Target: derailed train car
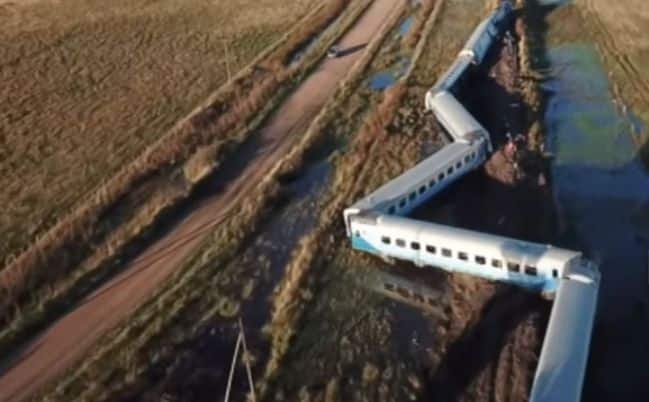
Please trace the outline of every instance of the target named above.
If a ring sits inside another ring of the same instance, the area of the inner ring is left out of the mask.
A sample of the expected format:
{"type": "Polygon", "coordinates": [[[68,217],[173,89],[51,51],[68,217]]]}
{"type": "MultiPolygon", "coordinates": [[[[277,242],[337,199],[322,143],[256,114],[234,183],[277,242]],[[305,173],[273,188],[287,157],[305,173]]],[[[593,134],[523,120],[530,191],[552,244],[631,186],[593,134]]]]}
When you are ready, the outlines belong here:
{"type": "Polygon", "coordinates": [[[411,169],[382,186],[344,211],[346,229],[353,248],[388,258],[408,260],[419,266],[432,266],[455,272],[462,272],[494,280],[504,281],[536,291],[556,294],[530,397],[530,402],[576,402],[580,400],[599,288],[599,274],[596,267],[579,252],[425,222],[421,222],[405,217],[415,208],[433,197],[453,182],[483,164],[492,149],[490,135],[454,96],[458,84],[473,66],[480,65],[491,47],[508,25],[513,13],[513,6],[506,1],[487,18],[479,24],[450,68],[427,93],[425,99],[426,108],[433,112],[453,141],[411,169]]]}

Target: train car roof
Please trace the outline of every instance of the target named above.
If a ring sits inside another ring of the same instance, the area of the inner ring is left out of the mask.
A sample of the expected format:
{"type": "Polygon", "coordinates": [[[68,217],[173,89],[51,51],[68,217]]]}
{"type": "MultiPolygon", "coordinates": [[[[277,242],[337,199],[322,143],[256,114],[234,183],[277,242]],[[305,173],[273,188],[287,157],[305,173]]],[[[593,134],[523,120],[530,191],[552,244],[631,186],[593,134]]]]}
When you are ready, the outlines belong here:
{"type": "Polygon", "coordinates": [[[462,137],[473,133],[480,132],[487,133],[483,126],[479,123],[451,93],[444,91],[433,96],[430,102],[436,116],[450,132],[448,133],[455,137],[457,136],[462,137]]]}
{"type": "Polygon", "coordinates": [[[448,164],[452,163],[458,158],[458,154],[471,151],[471,146],[463,143],[451,143],[446,145],[440,150],[423,160],[415,166],[393,179],[383,185],[366,197],[360,200],[351,207],[364,211],[370,209],[383,202],[396,200],[405,196],[412,190],[436,175],[440,168],[446,168],[448,164]]]}
{"type": "Polygon", "coordinates": [[[474,50],[475,45],[479,42],[482,38],[483,33],[489,29],[493,15],[493,12],[479,24],[473,32],[465,44],[463,48],[465,50],[474,50]]]}
{"type": "Polygon", "coordinates": [[[460,54],[455,60],[452,64],[437,81],[431,89],[433,94],[441,91],[450,90],[452,86],[456,84],[457,81],[466,70],[471,63],[471,59],[467,56],[463,56],[460,54]],[[451,81],[449,86],[447,81],[451,81]]]}
{"type": "Polygon", "coordinates": [[[592,329],[597,302],[598,290],[598,283],[588,284],[577,281],[561,279],[552,310],[534,380],[529,401],[536,402],[577,401],[581,400],[581,392],[588,356],[592,329]]]}
{"type": "Polygon", "coordinates": [[[468,243],[471,247],[467,250],[473,254],[490,253],[497,250],[506,257],[510,255],[512,260],[520,260],[520,256],[526,256],[526,262],[534,263],[542,257],[546,261],[560,261],[564,262],[573,258],[581,256],[581,253],[548,245],[541,244],[459,228],[447,226],[429,222],[424,222],[402,217],[386,215],[380,215],[376,217],[378,223],[390,226],[389,231],[397,236],[401,233],[405,234],[416,232],[423,240],[428,239],[439,244],[444,244],[453,249],[467,248],[468,243]]]}

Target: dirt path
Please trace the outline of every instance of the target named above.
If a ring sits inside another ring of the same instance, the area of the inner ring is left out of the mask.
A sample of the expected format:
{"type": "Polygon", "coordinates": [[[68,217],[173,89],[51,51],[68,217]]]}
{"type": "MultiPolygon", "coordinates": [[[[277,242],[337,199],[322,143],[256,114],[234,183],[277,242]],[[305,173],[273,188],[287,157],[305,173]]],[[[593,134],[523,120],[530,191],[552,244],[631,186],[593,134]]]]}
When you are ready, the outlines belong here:
{"type": "MultiPolygon", "coordinates": [[[[175,271],[200,243],[204,236],[191,236],[194,232],[205,228],[205,221],[210,222],[210,227],[216,225],[239,205],[239,201],[255,187],[278,159],[282,157],[334,91],[356,60],[362,55],[364,51],[357,51],[336,59],[326,59],[319,67],[289,98],[261,132],[260,147],[236,178],[224,184],[222,192],[209,198],[167,234],[152,245],[120,275],[101,287],[73,311],[55,323],[16,357],[12,367],[0,377],[0,401],[18,401],[26,398],[49,382],[83,356],[101,335],[124,319],[175,271]],[[173,245],[173,252],[160,253],[173,245]]],[[[376,0],[354,27],[344,36],[340,43],[344,49],[357,47],[368,43],[397,3],[393,0],[376,0]]]]}

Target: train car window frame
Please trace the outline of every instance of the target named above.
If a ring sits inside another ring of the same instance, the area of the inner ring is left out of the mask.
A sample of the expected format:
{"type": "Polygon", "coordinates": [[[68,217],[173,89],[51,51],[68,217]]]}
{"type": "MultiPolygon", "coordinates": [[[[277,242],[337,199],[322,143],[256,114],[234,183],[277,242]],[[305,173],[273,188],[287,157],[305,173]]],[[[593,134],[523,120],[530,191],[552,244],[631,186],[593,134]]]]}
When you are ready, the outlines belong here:
{"type": "Polygon", "coordinates": [[[426,248],[426,252],[428,252],[430,254],[437,254],[437,248],[435,246],[431,245],[426,245],[425,250],[426,248]]]}
{"type": "Polygon", "coordinates": [[[459,252],[458,253],[458,259],[466,261],[468,261],[469,257],[468,253],[461,251],[459,252]]]}
{"type": "Polygon", "coordinates": [[[524,269],[524,273],[531,276],[537,276],[538,274],[538,270],[536,267],[528,265],[525,265],[524,269]]]}
{"type": "Polygon", "coordinates": [[[482,265],[486,265],[487,262],[485,257],[483,256],[476,255],[474,258],[474,260],[477,264],[482,265]]]}
{"type": "Polygon", "coordinates": [[[396,239],[395,243],[398,247],[402,247],[402,248],[406,247],[406,241],[402,239],[396,239]]]}
{"type": "Polygon", "coordinates": [[[410,245],[411,249],[416,250],[418,250],[417,251],[421,249],[421,246],[419,242],[414,242],[414,241],[410,243],[410,245]]]}
{"type": "Polygon", "coordinates": [[[390,245],[391,243],[391,238],[388,236],[382,236],[381,240],[383,244],[390,245]]]}
{"type": "Polygon", "coordinates": [[[491,266],[494,268],[498,268],[498,269],[502,268],[503,265],[501,260],[497,259],[491,259],[491,266]]]}
{"type": "Polygon", "coordinates": [[[507,270],[511,272],[515,272],[519,273],[520,271],[520,263],[517,263],[512,261],[508,261],[507,264],[507,270]]]}
{"type": "Polygon", "coordinates": [[[447,248],[442,248],[441,251],[441,255],[445,257],[452,257],[452,250],[447,248]]]}
{"type": "Polygon", "coordinates": [[[557,269],[553,269],[552,271],[552,275],[554,278],[558,278],[558,271],[557,269]]]}

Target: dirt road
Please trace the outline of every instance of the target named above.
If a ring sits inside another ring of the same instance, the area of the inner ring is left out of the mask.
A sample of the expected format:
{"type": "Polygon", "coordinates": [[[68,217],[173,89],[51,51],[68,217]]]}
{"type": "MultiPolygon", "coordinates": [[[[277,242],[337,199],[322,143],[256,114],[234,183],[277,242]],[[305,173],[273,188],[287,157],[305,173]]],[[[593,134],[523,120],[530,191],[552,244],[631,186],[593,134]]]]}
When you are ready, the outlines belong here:
{"type": "Polygon", "coordinates": [[[205,226],[205,222],[210,222],[210,226],[214,226],[240,204],[241,199],[255,187],[278,159],[283,155],[333,93],[340,81],[363,52],[358,46],[368,43],[397,3],[393,0],[376,0],[340,42],[342,49],[358,49],[341,57],[323,61],[319,67],[288,99],[260,133],[260,146],[235,178],[224,184],[221,192],[207,199],[181,222],[146,250],[119,275],[92,294],[73,311],[51,326],[15,358],[12,365],[0,378],[0,401],[20,401],[53,380],[64,370],[83,357],[100,336],[123,320],[174,272],[201,242],[203,236],[190,236],[205,226]],[[161,254],[161,250],[168,249],[173,246],[173,252],[161,254]]]}

